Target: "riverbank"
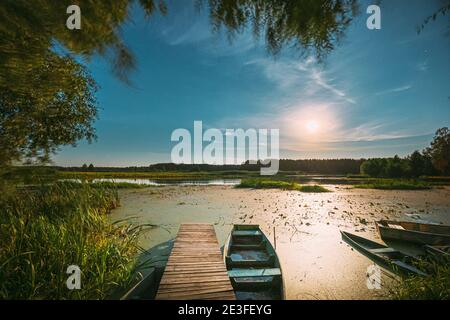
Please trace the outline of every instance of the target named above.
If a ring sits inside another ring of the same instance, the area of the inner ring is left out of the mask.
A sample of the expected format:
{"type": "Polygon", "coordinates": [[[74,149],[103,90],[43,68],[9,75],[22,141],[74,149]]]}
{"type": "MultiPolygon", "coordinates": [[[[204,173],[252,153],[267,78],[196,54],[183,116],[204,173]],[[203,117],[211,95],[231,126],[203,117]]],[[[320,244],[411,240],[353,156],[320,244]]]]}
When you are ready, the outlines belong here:
{"type": "MultiPolygon", "coordinates": [[[[176,236],[179,225],[184,222],[214,223],[219,242],[223,244],[234,223],[258,223],[272,242],[275,228],[277,243],[277,251],[281,260],[286,283],[287,299],[374,299],[386,297],[385,286],[382,291],[368,289],[366,285],[366,271],[371,262],[353,250],[341,241],[339,230],[345,230],[381,242],[375,229],[374,221],[381,219],[399,219],[450,224],[450,188],[415,191],[393,191],[356,189],[349,186],[333,185],[324,185],[333,192],[327,193],[303,193],[296,191],[253,189],[239,189],[229,186],[168,186],[131,190],[118,190],[121,201],[121,207],[115,209],[109,217],[112,221],[119,219],[130,218],[137,223],[151,223],[160,227],[151,229],[140,237],[140,245],[147,249],[176,236]]],[[[383,283],[389,283],[390,278],[383,274],[383,283]]]]}
{"type": "MultiPolygon", "coordinates": [[[[149,185],[188,184],[240,184],[244,187],[251,187],[255,188],[272,187],[284,189],[294,189],[296,184],[298,189],[305,185],[317,185],[317,186],[329,184],[338,185],[352,185],[358,188],[389,190],[421,190],[450,185],[450,177],[424,177],[413,179],[373,178],[362,175],[315,175],[311,174],[307,175],[296,172],[285,172],[281,171],[276,175],[268,177],[261,177],[258,171],[226,171],[204,172],[94,172],[83,172],[59,171],[56,176],[60,179],[75,179],[89,181],[99,181],[108,182],[115,181],[132,184],[149,185]],[[272,186],[268,186],[269,182],[272,182],[272,186]]],[[[321,192],[320,188],[312,189],[306,186],[304,191],[321,192]]]]}
{"type": "Polygon", "coordinates": [[[17,189],[13,186],[3,188],[0,203],[0,299],[28,299],[37,300],[48,299],[52,300],[71,299],[81,300],[90,299],[105,299],[118,290],[126,289],[133,278],[133,271],[137,249],[136,242],[138,230],[126,223],[112,224],[107,218],[107,214],[120,203],[116,189],[103,186],[92,187],[91,185],[65,182],[17,189]],[[69,266],[78,266],[80,273],[80,290],[70,290],[65,283],[69,276],[67,272],[69,266]]]}

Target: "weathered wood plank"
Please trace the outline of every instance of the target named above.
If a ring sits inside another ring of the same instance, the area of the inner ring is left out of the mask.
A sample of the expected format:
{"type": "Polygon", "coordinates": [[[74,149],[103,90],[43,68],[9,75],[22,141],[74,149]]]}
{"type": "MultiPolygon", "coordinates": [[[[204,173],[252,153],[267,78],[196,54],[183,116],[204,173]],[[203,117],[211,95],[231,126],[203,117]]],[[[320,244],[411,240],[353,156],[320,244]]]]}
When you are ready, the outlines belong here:
{"type": "Polygon", "coordinates": [[[215,299],[226,300],[235,299],[235,297],[222,256],[213,226],[208,224],[184,224],[180,226],[175,242],[159,287],[156,299],[171,299],[176,300],[181,299],[185,300],[194,299],[215,299]]]}

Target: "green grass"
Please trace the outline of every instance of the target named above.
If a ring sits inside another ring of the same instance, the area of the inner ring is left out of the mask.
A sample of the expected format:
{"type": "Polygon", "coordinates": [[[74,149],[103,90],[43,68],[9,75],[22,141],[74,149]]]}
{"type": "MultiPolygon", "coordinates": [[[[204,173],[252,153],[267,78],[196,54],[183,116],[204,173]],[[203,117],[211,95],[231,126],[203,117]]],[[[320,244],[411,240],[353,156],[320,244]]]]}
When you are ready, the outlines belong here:
{"type": "Polygon", "coordinates": [[[364,174],[348,174],[347,173],[346,178],[353,179],[365,179],[369,178],[369,176],[364,174]]]}
{"type": "Polygon", "coordinates": [[[393,190],[427,190],[432,188],[430,184],[424,182],[412,180],[406,180],[384,179],[380,179],[378,180],[371,181],[368,183],[361,184],[353,186],[356,188],[365,189],[393,190]]]}
{"type": "Polygon", "coordinates": [[[154,187],[156,186],[146,184],[134,183],[125,182],[99,181],[101,182],[89,183],[88,183],[92,188],[103,189],[103,188],[118,189],[126,189],[145,188],[154,187]]]}
{"type": "Polygon", "coordinates": [[[259,179],[243,179],[240,184],[235,187],[239,188],[243,188],[266,189],[273,189],[292,190],[304,192],[316,193],[325,192],[329,192],[329,190],[321,186],[317,185],[301,185],[295,182],[290,182],[277,180],[259,179]]]}
{"type": "Polygon", "coordinates": [[[249,172],[251,171],[244,171],[240,172],[232,171],[202,172],[84,172],[58,171],[58,177],[62,179],[82,179],[89,180],[105,178],[112,178],[133,179],[138,178],[156,180],[198,180],[205,179],[226,178],[230,179],[246,177],[257,175],[259,175],[259,171],[249,172]]]}
{"type": "Polygon", "coordinates": [[[311,193],[316,193],[331,192],[331,191],[319,185],[302,185],[298,190],[302,192],[311,193]]]}
{"type": "Polygon", "coordinates": [[[421,261],[421,267],[426,269],[430,275],[426,277],[417,276],[409,277],[394,283],[389,289],[389,294],[392,299],[399,300],[450,300],[450,261],[446,261],[434,261],[430,260],[426,261],[421,261]]]}
{"type": "Polygon", "coordinates": [[[103,299],[108,297],[111,293],[127,286],[132,279],[137,239],[139,229],[127,224],[111,224],[105,215],[119,204],[118,195],[115,189],[103,187],[94,188],[87,184],[65,182],[29,188],[16,189],[13,187],[3,188],[0,200],[0,299],[103,299]],[[82,272],[80,290],[68,290],[66,286],[67,275],[66,270],[69,265],[78,265],[82,272]]]}

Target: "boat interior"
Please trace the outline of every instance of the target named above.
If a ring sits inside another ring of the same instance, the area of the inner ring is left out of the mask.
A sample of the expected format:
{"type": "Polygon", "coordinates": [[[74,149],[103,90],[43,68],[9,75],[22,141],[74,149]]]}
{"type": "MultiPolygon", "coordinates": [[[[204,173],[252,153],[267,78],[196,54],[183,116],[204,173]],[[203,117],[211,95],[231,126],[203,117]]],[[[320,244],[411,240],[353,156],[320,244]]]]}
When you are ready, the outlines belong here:
{"type": "Polygon", "coordinates": [[[366,256],[377,256],[387,262],[388,261],[392,264],[404,270],[412,273],[425,275],[422,271],[413,266],[412,263],[414,259],[412,256],[407,255],[396,249],[389,247],[383,245],[378,243],[346,232],[341,232],[344,240],[353,247],[354,247],[361,252],[361,249],[367,253],[366,256]]]}
{"type": "Polygon", "coordinates": [[[275,252],[267,239],[257,226],[235,226],[230,236],[227,254],[225,258],[228,271],[235,292],[238,299],[243,300],[254,300],[259,299],[263,300],[270,299],[282,299],[282,279],[280,266],[275,252]]]}

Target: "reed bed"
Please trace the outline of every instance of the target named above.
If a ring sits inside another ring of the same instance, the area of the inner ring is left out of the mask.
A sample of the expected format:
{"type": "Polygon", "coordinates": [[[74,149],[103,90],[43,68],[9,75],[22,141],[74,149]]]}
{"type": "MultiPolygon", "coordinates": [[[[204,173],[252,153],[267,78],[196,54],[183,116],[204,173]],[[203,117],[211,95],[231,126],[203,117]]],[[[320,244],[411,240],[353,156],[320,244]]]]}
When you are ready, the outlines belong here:
{"type": "Polygon", "coordinates": [[[318,193],[326,192],[330,192],[329,190],[319,185],[301,185],[295,182],[283,181],[279,180],[261,179],[243,179],[240,184],[235,187],[239,188],[243,188],[266,189],[274,189],[291,190],[303,192],[318,193]]]}
{"type": "Polygon", "coordinates": [[[354,186],[355,188],[366,189],[391,190],[428,190],[432,188],[430,184],[426,182],[414,180],[390,179],[380,179],[376,180],[373,180],[367,183],[360,184],[354,186]]]}
{"type": "Polygon", "coordinates": [[[0,202],[0,299],[105,299],[112,293],[128,286],[133,276],[134,257],[137,250],[137,236],[140,229],[125,223],[111,224],[106,217],[107,213],[119,204],[117,192],[115,188],[99,187],[94,188],[88,184],[64,182],[18,189],[13,187],[3,188],[0,202]],[[66,272],[69,265],[78,265],[81,270],[81,290],[69,290],[66,285],[66,281],[69,276],[66,272]]]}
{"type": "Polygon", "coordinates": [[[419,267],[428,271],[426,272],[430,275],[426,277],[418,276],[412,276],[394,283],[390,288],[389,293],[391,299],[398,300],[450,300],[450,260],[446,257],[442,257],[439,259],[430,258],[421,260],[419,263],[419,267]]]}

